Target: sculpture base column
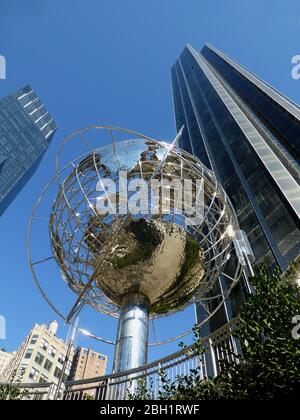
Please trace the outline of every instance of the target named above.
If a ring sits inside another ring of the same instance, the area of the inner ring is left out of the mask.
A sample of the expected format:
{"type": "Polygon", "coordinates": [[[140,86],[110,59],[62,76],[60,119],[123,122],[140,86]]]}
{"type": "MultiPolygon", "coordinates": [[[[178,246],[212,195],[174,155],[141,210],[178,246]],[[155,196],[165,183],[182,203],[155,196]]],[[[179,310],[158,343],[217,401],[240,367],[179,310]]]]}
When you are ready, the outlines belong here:
{"type": "Polygon", "coordinates": [[[148,333],[149,307],[149,299],[143,295],[135,293],[127,295],[123,298],[121,308],[119,320],[117,336],[114,359],[113,370],[114,373],[120,372],[135,368],[144,365],[147,361],[148,333]]]}

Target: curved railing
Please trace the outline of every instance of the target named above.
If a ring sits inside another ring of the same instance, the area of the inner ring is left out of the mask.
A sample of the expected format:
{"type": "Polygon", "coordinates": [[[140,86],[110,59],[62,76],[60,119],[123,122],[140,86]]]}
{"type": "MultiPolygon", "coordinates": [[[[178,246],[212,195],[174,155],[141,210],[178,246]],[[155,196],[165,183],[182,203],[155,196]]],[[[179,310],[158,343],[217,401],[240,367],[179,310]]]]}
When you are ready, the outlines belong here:
{"type": "MultiPolygon", "coordinates": [[[[87,399],[104,400],[127,399],[130,391],[133,394],[139,380],[143,380],[149,396],[153,399],[157,399],[162,388],[161,377],[163,371],[165,378],[175,382],[177,376],[188,375],[191,370],[198,369],[201,378],[214,377],[218,374],[220,368],[218,362],[223,359],[230,361],[239,362],[236,356],[240,353],[237,341],[233,336],[233,330],[237,327],[239,320],[236,318],[231,321],[201,340],[205,350],[201,357],[191,350],[196,346],[194,344],[165,357],[137,368],[126,371],[88,379],[66,382],[60,397],[66,400],[82,400],[87,399]]],[[[24,393],[24,399],[53,399],[55,394],[53,390],[55,385],[50,383],[12,384],[0,384],[1,385],[18,386],[24,393]]]]}
{"type": "Polygon", "coordinates": [[[218,374],[219,368],[218,360],[238,361],[239,347],[237,342],[232,335],[233,330],[238,326],[238,317],[231,321],[208,336],[202,339],[202,343],[205,351],[201,356],[197,355],[193,352],[194,344],[172,354],[138,368],[129,370],[124,372],[111,374],[95,378],[67,382],[64,394],[64,399],[69,400],[80,400],[90,398],[100,400],[127,399],[129,392],[134,393],[138,380],[143,380],[149,394],[153,399],[157,399],[162,386],[161,381],[161,372],[164,372],[165,378],[175,382],[176,377],[183,375],[188,375],[191,370],[198,369],[201,378],[214,377],[218,374]]]}

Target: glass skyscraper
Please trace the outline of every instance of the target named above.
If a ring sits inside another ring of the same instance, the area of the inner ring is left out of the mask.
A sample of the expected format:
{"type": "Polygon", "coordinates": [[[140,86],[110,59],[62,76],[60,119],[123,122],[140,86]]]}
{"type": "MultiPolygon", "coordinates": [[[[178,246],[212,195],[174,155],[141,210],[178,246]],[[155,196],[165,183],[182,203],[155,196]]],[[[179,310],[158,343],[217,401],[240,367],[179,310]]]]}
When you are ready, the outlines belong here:
{"type": "Polygon", "coordinates": [[[300,108],[272,87],[210,45],[205,45],[200,54],[192,46],[187,45],[172,68],[171,72],[174,106],[177,131],[184,124],[184,132],[180,142],[180,147],[193,154],[197,155],[206,166],[213,170],[232,202],[237,214],[241,228],[246,232],[256,258],[256,263],[264,262],[269,266],[279,265],[283,271],[300,253],[300,232],[299,227],[300,203],[300,108]]]}
{"type": "MultiPolygon", "coordinates": [[[[184,130],[179,146],[197,157],[216,174],[217,178],[226,191],[235,209],[241,229],[246,232],[256,258],[256,264],[265,262],[270,268],[277,265],[284,271],[287,267],[300,253],[300,232],[299,227],[300,205],[300,108],[269,85],[210,45],[205,45],[200,54],[192,46],[187,45],[172,68],[171,73],[175,118],[177,131],[184,125],[184,130]]],[[[233,291],[230,298],[212,318],[201,333],[205,335],[225,324],[238,314],[247,291],[242,280],[233,291]]],[[[196,304],[196,319],[200,322],[204,313],[200,304],[196,304]]],[[[234,269],[234,261],[230,261],[227,273],[234,269]]],[[[225,278],[220,278],[220,288],[225,278]]]]}
{"type": "Polygon", "coordinates": [[[49,145],[56,128],[56,124],[49,114],[40,100],[30,86],[27,86],[0,100],[0,216],[34,173],[49,145]]]}

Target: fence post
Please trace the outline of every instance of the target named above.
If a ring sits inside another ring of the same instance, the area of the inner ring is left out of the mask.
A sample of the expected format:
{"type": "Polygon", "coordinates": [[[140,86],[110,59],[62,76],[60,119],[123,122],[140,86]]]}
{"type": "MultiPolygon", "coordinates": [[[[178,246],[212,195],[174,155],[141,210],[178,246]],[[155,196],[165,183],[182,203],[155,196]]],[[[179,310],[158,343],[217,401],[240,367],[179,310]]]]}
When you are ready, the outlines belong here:
{"type": "Polygon", "coordinates": [[[46,400],[50,400],[51,389],[53,385],[53,384],[52,382],[49,386],[48,392],[46,400]]]}
{"type": "Polygon", "coordinates": [[[213,374],[213,377],[216,377],[218,373],[217,368],[217,366],[216,359],[212,342],[212,340],[210,337],[208,341],[209,345],[209,351],[211,358],[213,374]]]}
{"type": "Polygon", "coordinates": [[[110,400],[110,386],[111,378],[108,378],[107,381],[106,385],[105,400],[110,400]]]}
{"type": "Polygon", "coordinates": [[[159,393],[161,389],[162,386],[161,381],[161,367],[162,367],[161,363],[159,363],[158,368],[158,393],[157,397],[159,397],[159,393]]]}

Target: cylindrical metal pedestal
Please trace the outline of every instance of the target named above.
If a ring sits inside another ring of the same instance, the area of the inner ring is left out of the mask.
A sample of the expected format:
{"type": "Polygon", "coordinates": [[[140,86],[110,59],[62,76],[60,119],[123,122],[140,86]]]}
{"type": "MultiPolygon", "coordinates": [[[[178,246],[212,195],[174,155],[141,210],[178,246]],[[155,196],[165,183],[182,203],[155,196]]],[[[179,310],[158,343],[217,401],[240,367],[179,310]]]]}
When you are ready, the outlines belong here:
{"type": "Polygon", "coordinates": [[[129,370],[141,366],[147,362],[148,329],[149,307],[149,301],[147,297],[134,293],[127,295],[123,298],[119,320],[118,330],[115,350],[113,370],[114,373],[129,370]]]}

